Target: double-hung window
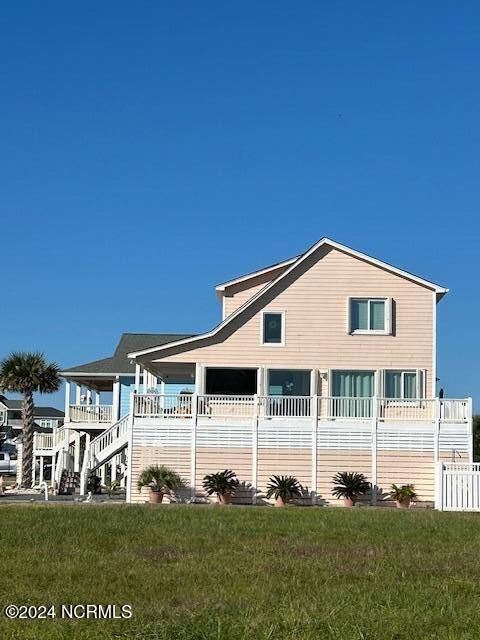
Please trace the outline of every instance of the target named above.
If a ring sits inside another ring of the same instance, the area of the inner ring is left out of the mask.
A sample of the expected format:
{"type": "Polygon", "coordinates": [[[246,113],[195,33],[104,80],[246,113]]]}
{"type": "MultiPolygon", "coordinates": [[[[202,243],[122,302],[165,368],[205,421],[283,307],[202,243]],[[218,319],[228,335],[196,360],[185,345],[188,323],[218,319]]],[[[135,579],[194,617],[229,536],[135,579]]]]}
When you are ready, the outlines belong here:
{"type": "Polygon", "coordinates": [[[391,300],[387,298],[349,298],[348,319],[348,327],[349,333],[356,334],[391,334],[391,300]]]}

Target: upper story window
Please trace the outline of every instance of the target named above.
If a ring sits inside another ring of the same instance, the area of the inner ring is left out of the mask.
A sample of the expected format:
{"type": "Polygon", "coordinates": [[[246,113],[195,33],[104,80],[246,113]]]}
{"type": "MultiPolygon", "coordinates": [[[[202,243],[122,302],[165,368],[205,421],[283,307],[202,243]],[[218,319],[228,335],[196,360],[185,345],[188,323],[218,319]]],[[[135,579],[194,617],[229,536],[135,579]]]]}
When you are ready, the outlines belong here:
{"type": "Polygon", "coordinates": [[[271,345],[284,345],[285,323],[284,312],[263,312],[262,317],[262,344],[271,345]]]}
{"type": "Polygon", "coordinates": [[[349,298],[349,333],[360,334],[391,334],[391,299],[379,298],[349,298]]]}

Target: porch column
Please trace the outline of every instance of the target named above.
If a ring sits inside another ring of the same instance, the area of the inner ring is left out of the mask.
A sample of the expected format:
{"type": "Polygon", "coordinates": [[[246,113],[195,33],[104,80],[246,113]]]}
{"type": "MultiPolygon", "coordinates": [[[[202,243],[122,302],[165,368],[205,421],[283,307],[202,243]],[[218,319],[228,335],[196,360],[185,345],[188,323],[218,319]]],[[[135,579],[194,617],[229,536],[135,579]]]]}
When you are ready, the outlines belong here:
{"type": "Polygon", "coordinates": [[[39,477],[39,485],[40,483],[40,486],[44,479],[44,457],[42,456],[40,456],[40,460],[39,477]]]}
{"type": "Polygon", "coordinates": [[[79,431],[75,431],[74,438],[74,472],[79,472],[80,470],[80,433],[79,431]]]}
{"type": "MultiPolygon", "coordinates": [[[[90,446],[91,436],[89,432],[85,433],[85,441],[84,456],[84,460],[82,460],[82,466],[84,466],[85,456],[89,457],[90,453],[89,450],[90,446]]],[[[88,473],[88,467],[87,469],[87,475],[88,473]]]]}
{"type": "Polygon", "coordinates": [[[112,412],[112,422],[116,422],[119,418],[120,404],[120,381],[117,375],[113,384],[113,398],[112,405],[113,403],[112,412]]]}
{"type": "Polygon", "coordinates": [[[205,395],[205,367],[198,363],[195,363],[195,393],[198,395],[205,395]]]}
{"type": "Polygon", "coordinates": [[[317,369],[313,369],[311,370],[310,379],[310,395],[315,397],[318,393],[318,371],[317,369]]]}
{"type": "Polygon", "coordinates": [[[81,396],[82,386],[77,383],[75,383],[75,403],[76,405],[80,405],[81,400],[81,396]]]}
{"type": "Polygon", "coordinates": [[[311,413],[312,423],[312,452],[311,450],[312,461],[311,496],[312,500],[312,504],[316,505],[317,499],[317,493],[318,489],[317,485],[318,465],[318,370],[312,368],[310,378],[311,413]]]}
{"type": "Polygon", "coordinates": [[[140,364],[136,362],[135,367],[135,392],[138,393],[140,392],[140,364]]]}
{"type": "Polygon", "coordinates": [[[97,391],[95,391],[95,404],[96,406],[100,405],[100,393],[97,391]]]}
{"type": "Polygon", "coordinates": [[[87,405],[90,405],[92,400],[92,392],[91,388],[87,388],[86,395],[87,405]]]}
{"type": "Polygon", "coordinates": [[[266,387],[267,371],[265,367],[259,367],[257,370],[257,389],[256,394],[261,397],[266,395],[266,387]]]}
{"type": "Polygon", "coordinates": [[[69,422],[70,420],[70,402],[71,384],[69,380],[65,380],[65,422],[69,422]]]}

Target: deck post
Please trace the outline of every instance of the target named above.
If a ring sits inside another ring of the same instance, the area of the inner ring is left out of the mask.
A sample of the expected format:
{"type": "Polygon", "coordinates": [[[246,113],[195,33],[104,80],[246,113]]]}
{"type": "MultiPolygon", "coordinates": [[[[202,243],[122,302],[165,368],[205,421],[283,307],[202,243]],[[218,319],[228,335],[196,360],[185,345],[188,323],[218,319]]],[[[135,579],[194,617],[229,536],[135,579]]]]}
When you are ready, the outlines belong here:
{"type": "Polygon", "coordinates": [[[440,426],[441,403],[439,398],[435,398],[434,403],[434,464],[437,465],[439,458],[439,448],[440,426]]]}
{"type": "Polygon", "coordinates": [[[196,495],[196,444],[197,438],[196,438],[198,418],[198,393],[196,392],[192,394],[191,403],[192,403],[191,408],[191,450],[190,473],[190,496],[193,501],[196,495]]]}
{"type": "Polygon", "coordinates": [[[376,395],[372,399],[372,431],[371,454],[371,478],[372,492],[371,496],[372,500],[372,505],[377,505],[377,439],[379,406],[378,405],[378,399],[376,395]]]}
{"type": "Polygon", "coordinates": [[[70,380],[66,380],[65,383],[65,414],[64,421],[69,423],[70,419],[70,403],[71,385],[70,380]]]}
{"type": "Polygon", "coordinates": [[[311,407],[312,431],[312,467],[311,490],[312,505],[317,504],[317,478],[318,456],[318,396],[316,392],[310,399],[311,407]]]}
{"type": "Polygon", "coordinates": [[[116,376],[115,380],[113,384],[112,411],[112,424],[118,421],[120,416],[119,417],[120,407],[120,383],[119,376],[116,376]]]}
{"type": "Polygon", "coordinates": [[[470,427],[469,448],[468,447],[469,459],[469,463],[473,463],[474,452],[473,447],[473,441],[474,437],[473,428],[473,402],[472,397],[467,397],[467,420],[470,427]]]}
{"type": "Polygon", "coordinates": [[[74,438],[74,472],[79,472],[80,470],[80,433],[79,431],[75,431],[74,438]]]}
{"type": "Polygon", "coordinates": [[[438,461],[435,467],[435,509],[442,511],[443,509],[443,470],[444,466],[442,461],[438,461]]]}
{"type": "Polygon", "coordinates": [[[135,390],[138,394],[140,391],[140,365],[141,364],[137,363],[135,365],[135,390]]]}
{"type": "Polygon", "coordinates": [[[253,491],[252,500],[252,504],[257,504],[257,495],[258,491],[257,487],[258,477],[258,433],[259,411],[259,399],[258,394],[254,394],[254,399],[252,425],[252,485],[253,491]]]}
{"type": "Polygon", "coordinates": [[[135,391],[130,394],[129,425],[128,444],[125,453],[125,458],[126,470],[124,476],[125,476],[126,494],[126,502],[131,504],[132,498],[132,480],[133,472],[132,468],[133,450],[133,440],[134,418],[135,398],[138,391],[135,386],[135,391]]]}

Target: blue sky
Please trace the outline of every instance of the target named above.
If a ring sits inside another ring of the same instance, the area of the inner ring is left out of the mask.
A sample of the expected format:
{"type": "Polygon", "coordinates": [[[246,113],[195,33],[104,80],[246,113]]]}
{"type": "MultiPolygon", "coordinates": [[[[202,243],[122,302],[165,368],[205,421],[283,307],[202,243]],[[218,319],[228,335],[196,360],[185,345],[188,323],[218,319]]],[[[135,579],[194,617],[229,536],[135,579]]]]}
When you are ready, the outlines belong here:
{"type": "MultiPolygon", "coordinates": [[[[3,2],[0,11],[0,74],[2,97],[0,111],[0,199],[3,303],[0,318],[0,357],[15,349],[40,349],[64,367],[110,355],[121,332],[200,332],[217,323],[220,313],[213,284],[298,253],[325,235],[451,288],[451,293],[440,303],[438,327],[438,374],[448,396],[477,395],[480,352],[477,330],[480,301],[478,297],[480,52],[478,45],[480,4],[472,2],[260,2],[116,2],[3,2]]],[[[48,400],[62,406],[61,393],[48,400]]]]}

